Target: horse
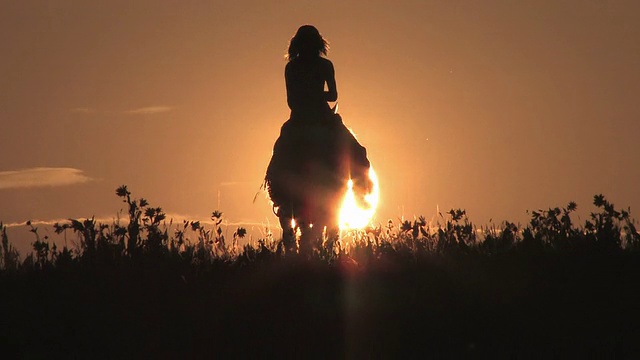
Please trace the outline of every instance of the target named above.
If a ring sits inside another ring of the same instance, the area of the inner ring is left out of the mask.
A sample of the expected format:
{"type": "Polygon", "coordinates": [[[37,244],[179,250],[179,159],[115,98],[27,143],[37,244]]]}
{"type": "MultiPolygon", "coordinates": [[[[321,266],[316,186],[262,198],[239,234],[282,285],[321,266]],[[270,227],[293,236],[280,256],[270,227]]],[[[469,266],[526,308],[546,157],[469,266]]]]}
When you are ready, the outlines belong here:
{"type": "Polygon", "coordinates": [[[272,157],[266,171],[265,184],[283,232],[283,240],[288,251],[296,251],[296,235],[299,231],[299,253],[308,253],[317,246],[323,234],[336,234],[339,227],[339,212],[341,203],[346,193],[349,179],[352,179],[353,190],[357,200],[364,203],[364,196],[372,191],[373,185],[369,176],[370,162],[367,157],[366,148],[359,143],[353,134],[344,124],[339,113],[333,113],[329,116],[311,121],[300,121],[296,119],[290,119],[282,126],[279,138],[275,142],[272,157]]]}

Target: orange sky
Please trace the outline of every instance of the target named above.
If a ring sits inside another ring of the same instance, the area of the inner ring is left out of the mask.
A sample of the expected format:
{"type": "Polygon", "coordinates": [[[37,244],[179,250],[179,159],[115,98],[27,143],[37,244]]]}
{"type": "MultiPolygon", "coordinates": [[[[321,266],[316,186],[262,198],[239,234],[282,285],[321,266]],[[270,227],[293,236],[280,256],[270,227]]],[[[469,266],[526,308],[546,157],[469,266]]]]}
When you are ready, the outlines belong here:
{"type": "Polygon", "coordinates": [[[640,3],[633,1],[278,1],[7,1],[0,3],[0,123],[0,218],[4,223],[90,216],[113,217],[122,206],[113,191],[121,184],[170,213],[205,219],[218,207],[231,222],[276,223],[263,196],[253,204],[281,124],[288,118],[283,75],[286,44],[300,24],[315,24],[332,45],[329,57],[335,65],[341,114],[367,149],[380,178],[382,195],[379,220],[424,214],[429,219],[439,209],[465,208],[473,221],[527,221],[526,210],[565,205],[570,200],[577,201],[583,218],[591,209],[592,195],[602,192],[618,206],[629,206],[637,219],[640,206],[640,142],[640,71],[640,3]]]}

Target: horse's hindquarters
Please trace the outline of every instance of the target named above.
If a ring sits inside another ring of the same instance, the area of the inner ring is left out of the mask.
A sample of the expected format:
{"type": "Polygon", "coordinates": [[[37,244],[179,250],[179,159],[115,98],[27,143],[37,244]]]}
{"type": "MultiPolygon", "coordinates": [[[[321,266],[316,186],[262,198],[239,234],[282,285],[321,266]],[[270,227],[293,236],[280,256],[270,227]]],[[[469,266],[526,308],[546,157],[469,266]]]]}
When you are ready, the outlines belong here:
{"type": "Polygon", "coordinates": [[[280,136],[276,142],[272,158],[267,171],[266,181],[271,199],[279,209],[279,215],[283,229],[290,228],[290,221],[293,217],[300,224],[307,226],[337,228],[339,208],[347,188],[347,180],[354,179],[354,191],[363,194],[371,190],[371,186],[368,175],[370,165],[366,155],[366,149],[362,147],[336,114],[330,120],[308,124],[298,121],[289,121],[283,125],[280,136]]]}

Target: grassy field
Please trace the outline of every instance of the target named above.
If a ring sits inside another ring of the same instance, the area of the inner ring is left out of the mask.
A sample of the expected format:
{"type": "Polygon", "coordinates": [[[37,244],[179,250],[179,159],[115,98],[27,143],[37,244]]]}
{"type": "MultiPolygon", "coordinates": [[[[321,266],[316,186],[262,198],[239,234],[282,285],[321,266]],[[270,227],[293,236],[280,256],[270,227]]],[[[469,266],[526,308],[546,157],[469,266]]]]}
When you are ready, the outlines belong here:
{"type": "Polygon", "coordinates": [[[481,356],[538,358],[590,356],[623,358],[640,356],[640,305],[640,237],[629,211],[618,210],[601,195],[594,196],[594,211],[584,224],[573,224],[571,215],[577,204],[532,212],[530,222],[522,227],[508,222],[488,227],[474,227],[463,210],[451,210],[434,226],[422,218],[346,235],[338,239],[320,239],[314,254],[302,255],[285,251],[281,241],[269,235],[253,244],[237,246],[246,231],[240,227],[227,239],[220,228],[222,212],[212,213],[213,226],[208,228],[199,223],[187,221],[171,232],[165,224],[164,211],[149,206],[146,200],[133,198],[125,186],[115,191],[126,204],[129,217],[120,223],[99,224],[92,220],[72,220],[55,226],[57,232],[77,237],[77,248],[57,248],[34,232],[33,252],[22,256],[13,249],[3,226],[0,259],[0,346],[4,358],[105,358],[136,357],[169,358],[269,356],[294,357],[369,358],[481,356]]]}

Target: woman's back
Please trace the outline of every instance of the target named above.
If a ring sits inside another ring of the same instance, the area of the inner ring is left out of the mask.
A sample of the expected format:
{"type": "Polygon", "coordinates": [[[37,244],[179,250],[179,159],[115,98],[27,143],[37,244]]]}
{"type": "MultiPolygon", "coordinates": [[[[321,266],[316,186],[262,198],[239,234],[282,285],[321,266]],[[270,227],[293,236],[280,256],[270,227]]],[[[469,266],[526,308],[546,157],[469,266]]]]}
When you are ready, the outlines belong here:
{"type": "Polygon", "coordinates": [[[292,111],[292,118],[303,117],[313,117],[325,115],[330,109],[326,101],[335,101],[337,94],[333,96],[328,96],[328,93],[336,93],[333,66],[330,61],[317,55],[316,57],[299,57],[289,62],[285,69],[285,75],[287,90],[287,101],[289,106],[292,111]],[[325,84],[333,83],[333,86],[327,86],[334,91],[325,92],[325,84]]]}
{"type": "Polygon", "coordinates": [[[332,63],[321,55],[326,55],[328,48],[328,43],[320,34],[316,28],[310,25],[300,27],[290,42],[287,56],[289,61],[285,69],[285,76],[287,91],[287,101],[291,111],[291,119],[310,121],[323,118],[331,111],[327,101],[337,101],[337,93],[334,70],[332,63]],[[324,91],[326,83],[328,91],[324,91]]]}

